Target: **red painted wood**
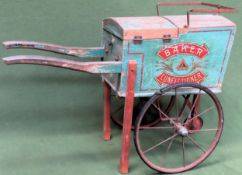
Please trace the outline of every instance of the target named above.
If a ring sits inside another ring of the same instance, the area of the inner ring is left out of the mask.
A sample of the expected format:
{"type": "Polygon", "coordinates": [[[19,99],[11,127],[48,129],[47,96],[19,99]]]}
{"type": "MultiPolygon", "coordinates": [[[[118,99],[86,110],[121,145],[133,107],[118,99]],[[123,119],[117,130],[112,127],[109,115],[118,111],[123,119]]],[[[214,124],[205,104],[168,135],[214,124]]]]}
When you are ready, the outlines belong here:
{"type": "Polygon", "coordinates": [[[120,164],[120,173],[124,173],[122,174],[128,173],[129,162],[130,144],[132,121],[133,108],[134,98],[134,92],[136,76],[137,64],[138,63],[134,60],[130,60],[128,63],[128,68],[126,96],[125,101],[123,122],[122,139],[121,151],[120,164]]]}
{"type": "Polygon", "coordinates": [[[107,82],[105,80],[104,82],[104,115],[103,132],[103,136],[104,140],[109,141],[111,138],[111,132],[110,119],[111,115],[110,110],[110,102],[111,98],[110,97],[111,93],[111,89],[107,82]]]}
{"type": "Polygon", "coordinates": [[[14,64],[30,64],[41,65],[57,67],[73,70],[78,71],[96,74],[115,73],[121,73],[122,63],[121,61],[108,61],[102,62],[98,61],[94,62],[81,62],[64,59],[60,59],[58,58],[41,56],[31,55],[20,55],[16,56],[12,56],[3,58],[4,63],[9,65],[14,64]]]}
{"type": "Polygon", "coordinates": [[[90,47],[86,48],[76,47],[70,47],[48,43],[40,42],[28,41],[24,41],[18,40],[20,41],[7,41],[3,42],[3,46],[7,49],[14,49],[19,48],[34,49],[48,51],[49,51],[61,54],[69,55],[73,56],[89,58],[87,57],[96,58],[104,57],[104,50],[103,52],[101,51],[105,49],[102,47],[90,47]],[[90,54],[90,52],[100,51],[100,54],[90,54]]]}

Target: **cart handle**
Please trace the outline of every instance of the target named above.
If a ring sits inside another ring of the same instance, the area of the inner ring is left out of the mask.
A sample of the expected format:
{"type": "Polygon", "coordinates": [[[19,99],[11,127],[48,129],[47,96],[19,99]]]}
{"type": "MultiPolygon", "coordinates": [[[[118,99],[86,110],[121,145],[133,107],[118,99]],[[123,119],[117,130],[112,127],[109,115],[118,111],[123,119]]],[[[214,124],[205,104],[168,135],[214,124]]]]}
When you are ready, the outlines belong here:
{"type": "Polygon", "coordinates": [[[80,58],[103,58],[105,54],[104,49],[104,47],[91,47],[87,48],[75,47],[67,47],[65,46],[48,43],[31,41],[5,41],[4,43],[3,41],[3,46],[7,49],[35,49],[40,50],[53,52],[57,53],[62,54],[79,57],[80,58]]]}
{"type": "Polygon", "coordinates": [[[223,13],[228,13],[239,12],[239,9],[228,7],[217,4],[208,3],[202,2],[161,2],[156,5],[157,11],[157,15],[160,16],[160,6],[192,6],[196,5],[200,6],[204,6],[213,7],[217,9],[191,9],[187,11],[187,24],[188,25],[184,26],[188,28],[190,24],[190,13],[214,13],[218,14],[223,13]]]}
{"type": "Polygon", "coordinates": [[[33,55],[19,55],[17,56],[13,56],[2,58],[5,63],[5,64],[9,65],[16,64],[27,64],[42,65],[56,67],[67,69],[94,74],[104,74],[117,73],[121,73],[122,69],[122,62],[120,61],[109,61],[89,62],[80,62],[71,60],[55,58],[53,57],[48,57],[33,55]]]}

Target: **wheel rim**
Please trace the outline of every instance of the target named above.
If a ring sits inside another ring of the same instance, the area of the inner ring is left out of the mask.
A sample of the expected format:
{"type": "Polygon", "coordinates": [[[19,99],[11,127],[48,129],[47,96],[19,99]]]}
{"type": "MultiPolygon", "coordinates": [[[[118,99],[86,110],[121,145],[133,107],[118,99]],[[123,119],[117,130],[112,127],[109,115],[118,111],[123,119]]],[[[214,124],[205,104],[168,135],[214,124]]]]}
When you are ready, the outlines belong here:
{"type": "Polygon", "coordinates": [[[204,161],[211,153],[215,148],[221,135],[223,126],[223,113],[221,105],[217,97],[208,89],[200,85],[187,83],[188,84],[177,84],[169,87],[161,91],[161,93],[155,95],[147,102],[137,118],[135,127],[134,138],[136,148],[139,155],[144,162],[151,168],[159,172],[174,173],[185,171],[195,167],[204,161]],[[143,119],[145,114],[149,108],[156,108],[164,117],[169,118],[169,122],[162,122],[158,125],[154,127],[145,127],[140,124],[143,119]],[[153,104],[153,103],[168,93],[173,93],[175,97],[175,103],[169,115],[153,104]],[[193,89],[198,93],[193,100],[191,99],[192,95],[182,95],[180,90],[184,90],[184,88],[193,89]],[[201,102],[198,109],[199,99],[201,102]]]}
{"type": "MultiPolygon", "coordinates": [[[[123,124],[123,118],[124,102],[124,98],[118,100],[118,105],[116,100],[115,104],[113,104],[117,107],[111,112],[111,118],[113,122],[117,125],[122,128],[123,124]]],[[[147,96],[142,98],[136,98],[134,103],[133,114],[132,129],[134,129],[134,124],[136,120],[139,113],[145,104],[148,100],[147,96]]],[[[149,112],[148,116],[146,113],[145,122],[144,119],[141,126],[149,127],[154,126],[160,123],[161,121],[159,117],[154,117],[154,111],[149,111],[149,112]]],[[[162,106],[162,109],[164,109],[165,113],[168,114],[172,108],[172,107],[174,104],[175,99],[173,95],[166,100],[168,103],[162,106]]],[[[113,99],[112,101],[114,101],[113,99]]]]}

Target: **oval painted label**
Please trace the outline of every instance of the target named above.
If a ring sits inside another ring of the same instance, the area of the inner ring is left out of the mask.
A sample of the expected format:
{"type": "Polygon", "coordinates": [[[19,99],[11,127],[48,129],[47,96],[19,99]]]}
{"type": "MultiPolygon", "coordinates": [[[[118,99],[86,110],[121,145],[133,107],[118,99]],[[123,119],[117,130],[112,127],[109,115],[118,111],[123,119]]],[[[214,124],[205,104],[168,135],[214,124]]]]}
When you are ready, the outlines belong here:
{"type": "Polygon", "coordinates": [[[202,68],[206,66],[206,62],[202,59],[209,54],[208,48],[205,44],[201,45],[200,45],[193,43],[177,43],[179,44],[174,44],[164,48],[162,48],[158,51],[157,55],[161,58],[156,64],[156,69],[157,71],[162,70],[161,74],[155,77],[156,82],[161,86],[164,85],[170,85],[175,83],[188,82],[199,83],[203,82],[206,77],[206,74],[202,72],[202,68]]]}

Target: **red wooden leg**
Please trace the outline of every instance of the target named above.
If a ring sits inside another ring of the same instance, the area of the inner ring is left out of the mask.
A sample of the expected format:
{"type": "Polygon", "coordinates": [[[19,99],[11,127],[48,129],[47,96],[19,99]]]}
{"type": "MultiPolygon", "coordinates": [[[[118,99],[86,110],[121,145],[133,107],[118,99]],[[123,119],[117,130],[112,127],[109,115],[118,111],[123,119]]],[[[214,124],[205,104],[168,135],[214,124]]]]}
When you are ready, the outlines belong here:
{"type": "Polygon", "coordinates": [[[128,64],[128,72],[126,88],[126,94],[124,110],[123,124],[122,137],[121,153],[120,162],[120,173],[124,173],[122,174],[128,173],[129,162],[130,142],[131,133],[132,119],[133,110],[134,96],[134,92],[136,76],[136,68],[137,64],[136,61],[132,60],[130,60],[128,64]]]}
{"type": "Polygon", "coordinates": [[[107,82],[105,80],[104,83],[104,117],[103,132],[103,136],[104,140],[109,141],[111,137],[111,133],[110,120],[111,115],[110,112],[110,101],[111,89],[107,82]]]}

